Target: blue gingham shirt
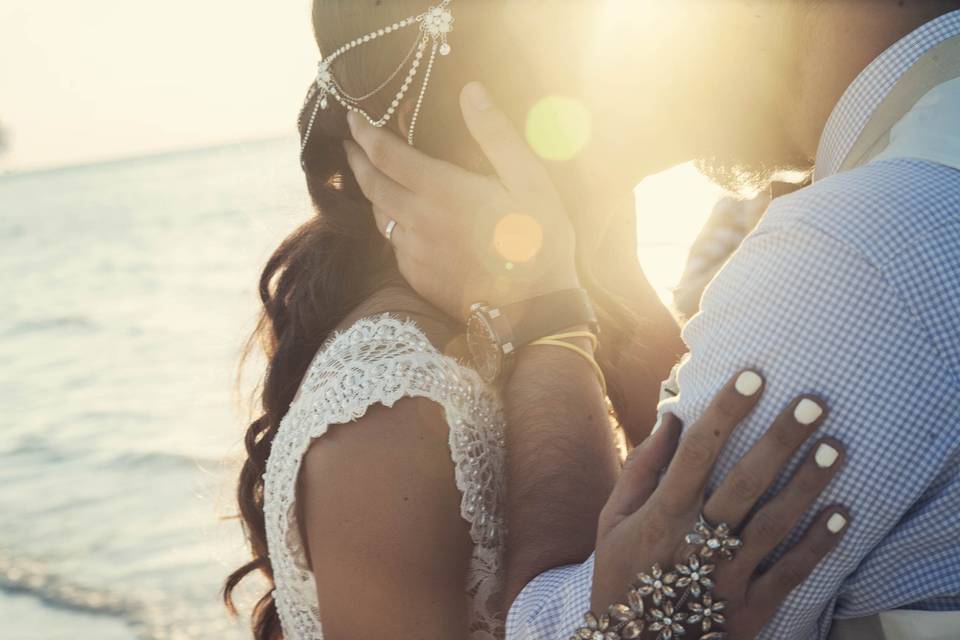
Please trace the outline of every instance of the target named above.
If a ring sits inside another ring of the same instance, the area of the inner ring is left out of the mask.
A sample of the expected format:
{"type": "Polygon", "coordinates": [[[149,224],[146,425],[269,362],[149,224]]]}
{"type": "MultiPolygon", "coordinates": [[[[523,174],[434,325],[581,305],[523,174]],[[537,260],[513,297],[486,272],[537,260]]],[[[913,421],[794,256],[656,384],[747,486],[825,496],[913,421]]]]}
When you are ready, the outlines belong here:
{"type": "MultiPolygon", "coordinates": [[[[832,113],[821,139],[815,185],[773,202],[764,220],[705,291],[701,311],[682,332],[690,354],[677,374],[681,395],[665,408],[692,425],[724,382],[741,367],[758,367],[768,382],[761,404],[735,433],[719,460],[710,485],[712,491],[793,397],[808,391],[824,397],[831,412],[820,432],[843,440],[848,450],[847,465],[787,540],[764,564],[766,569],[797,542],[818,511],[835,501],[850,506],[853,518],[843,542],[785,602],[763,632],[762,638],[825,638],[834,617],[861,617],[892,609],[960,610],[960,169],[916,159],[883,159],[843,173],[836,173],[868,119],[899,77],[927,50],[960,32],[960,10],[931,21],[890,48],[858,76],[832,113]]],[[[589,606],[593,558],[583,564],[553,569],[532,580],[513,604],[507,623],[507,640],[559,640],[569,638],[589,606]]],[[[770,493],[781,490],[810,444],[793,459],[770,493]]]]}

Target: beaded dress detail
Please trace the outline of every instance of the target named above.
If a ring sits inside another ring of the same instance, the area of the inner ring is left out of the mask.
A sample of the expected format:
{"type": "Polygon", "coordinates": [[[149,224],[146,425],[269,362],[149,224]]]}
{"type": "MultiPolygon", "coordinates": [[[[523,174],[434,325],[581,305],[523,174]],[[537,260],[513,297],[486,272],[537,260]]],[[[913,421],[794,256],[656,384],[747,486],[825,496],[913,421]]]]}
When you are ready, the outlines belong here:
{"type": "Polygon", "coordinates": [[[307,371],[298,392],[275,436],[264,474],[264,504],[268,550],[275,581],[274,597],[286,640],[319,640],[323,638],[316,587],[297,524],[296,487],[301,461],[313,439],[323,436],[330,426],[349,423],[363,416],[370,407],[378,403],[390,407],[403,397],[424,397],[442,406],[449,429],[449,444],[458,489],[462,493],[461,516],[469,525],[474,546],[465,587],[469,610],[470,640],[500,640],[505,635],[499,612],[504,525],[501,508],[504,491],[504,419],[499,397],[473,370],[438,352],[414,323],[382,315],[362,320],[330,339],[318,352],[307,371]]]}

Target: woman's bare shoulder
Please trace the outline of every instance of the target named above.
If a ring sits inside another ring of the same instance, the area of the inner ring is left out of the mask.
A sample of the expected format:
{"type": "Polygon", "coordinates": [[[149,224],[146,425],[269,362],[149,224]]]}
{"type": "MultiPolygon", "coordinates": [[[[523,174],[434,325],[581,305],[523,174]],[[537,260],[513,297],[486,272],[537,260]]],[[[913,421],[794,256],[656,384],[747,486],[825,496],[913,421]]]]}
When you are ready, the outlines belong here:
{"type": "MultiPolygon", "coordinates": [[[[314,441],[304,458],[298,487],[303,533],[322,608],[324,629],[332,637],[376,637],[370,612],[377,612],[377,625],[393,619],[402,626],[440,611],[440,631],[436,638],[463,637],[463,586],[472,549],[468,525],[460,516],[461,496],[456,486],[442,408],[424,398],[403,398],[390,407],[374,404],[360,420],[332,427],[325,436],[314,441]]],[[[423,637],[413,631],[396,637],[423,637]]]]}

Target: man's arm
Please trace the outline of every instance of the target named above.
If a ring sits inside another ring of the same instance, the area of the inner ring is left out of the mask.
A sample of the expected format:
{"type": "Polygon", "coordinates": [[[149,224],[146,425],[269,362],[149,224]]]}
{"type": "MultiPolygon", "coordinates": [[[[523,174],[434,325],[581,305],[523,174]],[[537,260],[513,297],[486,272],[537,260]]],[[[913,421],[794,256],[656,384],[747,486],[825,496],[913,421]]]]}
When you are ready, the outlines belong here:
{"type": "MultiPolygon", "coordinates": [[[[848,244],[800,222],[783,223],[776,207],[764,227],[747,241],[711,285],[703,301],[702,312],[683,330],[691,355],[679,374],[680,396],[668,409],[689,425],[699,417],[731,368],[756,366],[770,384],[759,406],[732,436],[718,462],[710,484],[711,491],[767,429],[774,415],[797,393],[816,393],[825,400],[831,414],[818,433],[838,438],[849,452],[846,470],[828,488],[794,530],[761,566],[768,567],[783,556],[827,503],[847,503],[856,515],[848,538],[785,600],[761,638],[817,638],[826,635],[834,615],[862,616],[960,592],[957,573],[941,570],[957,560],[935,533],[955,518],[960,490],[955,489],[960,395],[925,327],[879,268],[848,244]]],[[[578,613],[589,606],[593,562],[555,569],[535,578],[514,602],[507,629],[510,640],[537,640],[558,637],[578,624],[578,613]]],[[[807,449],[787,464],[773,491],[782,489],[807,449]]],[[[808,215],[816,212],[796,197],[788,205],[808,215]]]]}
{"type": "Polygon", "coordinates": [[[533,577],[552,567],[584,561],[594,547],[598,517],[616,479],[619,463],[613,441],[613,432],[600,387],[593,370],[584,358],[564,349],[546,346],[524,348],[518,353],[515,369],[503,393],[507,427],[506,447],[508,496],[506,508],[508,531],[505,571],[505,600],[508,607],[519,592],[533,577]]]}
{"type": "MultiPolygon", "coordinates": [[[[731,439],[710,480],[712,490],[754,442],[762,436],[771,418],[793,393],[804,392],[820,394],[831,412],[820,433],[842,440],[849,454],[846,470],[821,497],[816,509],[833,501],[848,504],[858,517],[843,544],[786,600],[762,637],[814,638],[828,630],[834,608],[846,615],[865,615],[922,601],[929,557],[901,553],[904,544],[928,545],[931,532],[911,523],[908,515],[941,472],[956,462],[957,390],[919,318],[891,284],[883,266],[875,264],[845,239],[831,236],[805,220],[833,219],[844,214],[823,198],[803,192],[773,205],[765,221],[711,283],[703,299],[701,313],[683,329],[691,356],[678,373],[680,396],[667,410],[677,413],[687,425],[701,414],[728,367],[758,366],[770,384],[761,404],[731,439]],[[883,575],[900,575],[903,579],[879,588],[883,575]]],[[[765,564],[775,562],[813,519],[812,510],[765,564]]],[[[797,463],[790,462],[774,489],[780,490],[797,463]]]]}

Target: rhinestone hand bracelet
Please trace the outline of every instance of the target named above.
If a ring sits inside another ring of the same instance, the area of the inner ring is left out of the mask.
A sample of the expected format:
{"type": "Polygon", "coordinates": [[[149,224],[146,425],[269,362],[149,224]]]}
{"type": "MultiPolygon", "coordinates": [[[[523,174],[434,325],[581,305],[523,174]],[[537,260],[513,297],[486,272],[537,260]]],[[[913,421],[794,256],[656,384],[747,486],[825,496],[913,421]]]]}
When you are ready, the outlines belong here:
{"type": "Polygon", "coordinates": [[[665,573],[657,563],[646,573],[641,573],[628,592],[626,602],[611,605],[605,614],[598,616],[592,612],[585,614],[585,624],[576,630],[570,640],[602,640],[639,639],[646,631],[659,640],[671,640],[676,637],[687,635],[688,631],[699,632],[701,640],[723,640],[728,637],[724,631],[726,602],[715,600],[713,594],[714,583],[711,577],[716,565],[711,563],[714,556],[732,560],[734,552],[742,546],[740,539],[733,536],[725,522],[713,528],[701,515],[693,533],[686,535],[685,542],[701,547],[683,563],[674,566],[673,570],[665,573]]]}

